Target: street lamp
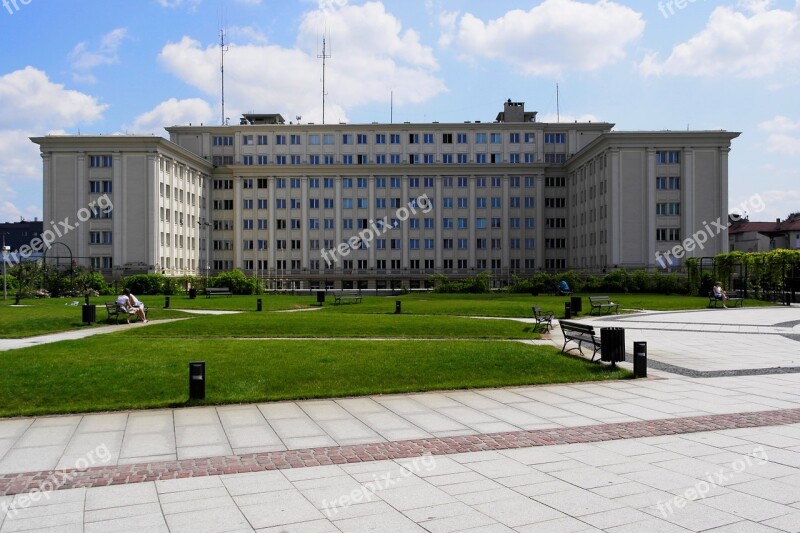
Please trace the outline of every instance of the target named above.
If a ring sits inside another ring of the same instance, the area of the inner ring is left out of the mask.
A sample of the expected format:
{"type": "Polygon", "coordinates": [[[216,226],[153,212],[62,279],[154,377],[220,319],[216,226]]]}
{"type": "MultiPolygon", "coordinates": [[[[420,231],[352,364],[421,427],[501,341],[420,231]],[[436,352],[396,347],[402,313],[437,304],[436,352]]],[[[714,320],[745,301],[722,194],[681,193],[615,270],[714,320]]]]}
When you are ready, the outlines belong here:
{"type": "Polygon", "coordinates": [[[6,266],[8,254],[11,248],[5,244],[5,236],[8,234],[4,232],[2,235],[2,253],[3,263],[2,267],[3,285],[3,300],[7,300],[7,287],[6,266]]]}

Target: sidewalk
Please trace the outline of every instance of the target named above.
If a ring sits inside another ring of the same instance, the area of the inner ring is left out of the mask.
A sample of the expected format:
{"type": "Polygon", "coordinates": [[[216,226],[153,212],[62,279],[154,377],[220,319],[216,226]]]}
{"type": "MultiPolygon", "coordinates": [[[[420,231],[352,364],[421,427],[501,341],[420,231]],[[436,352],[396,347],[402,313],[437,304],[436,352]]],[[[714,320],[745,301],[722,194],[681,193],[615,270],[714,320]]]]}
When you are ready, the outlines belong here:
{"type": "Polygon", "coordinates": [[[271,530],[279,531],[461,531],[473,528],[495,531],[697,531],[726,526],[721,531],[799,531],[800,523],[800,372],[773,366],[797,361],[799,308],[645,314],[593,319],[594,324],[626,327],[626,341],[648,340],[650,359],[698,369],[725,369],[735,375],[701,379],[653,370],[646,380],[394,395],[293,402],[0,420],[0,505],[13,506],[4,522],[0,513],[0,532],[58,527],[65,531],[156,530],[185,531],[271,530]],[[763,332],[722,331],[722,320],[773,328],[763,332]],[[60,489],[32,502],[30,491],[48,479],[60,489]],[[770,370],[762,375],[736,375],[740,366],[770,370]],[[673,323],[687,326],[667,341],[673,323]],[[81,471],[53,472],[77,466],[81,471]]]}

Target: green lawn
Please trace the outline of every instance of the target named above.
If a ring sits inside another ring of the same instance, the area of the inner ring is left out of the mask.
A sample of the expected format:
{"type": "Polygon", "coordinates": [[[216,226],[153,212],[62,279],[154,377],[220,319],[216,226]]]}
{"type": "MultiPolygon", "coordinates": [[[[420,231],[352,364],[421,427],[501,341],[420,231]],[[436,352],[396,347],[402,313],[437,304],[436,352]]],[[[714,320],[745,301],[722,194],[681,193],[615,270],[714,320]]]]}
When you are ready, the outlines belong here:
{"type": "Polygon", "coordinates": [[[549,346],[532,346],[510,341],[442,341],[418,340],[376,342],[372,341],[314,341],[145,339],[133,338],[126,332],[74,340],[0,353],[0,416],[10,416],[180,406],[188,403],[188,362],[198,360],[206,361],[207,383],[206,404],[238,403],[288,399],[336,397],[355,395],[614,379],[630,377],[630,373],[565,355],[549,346]]]}

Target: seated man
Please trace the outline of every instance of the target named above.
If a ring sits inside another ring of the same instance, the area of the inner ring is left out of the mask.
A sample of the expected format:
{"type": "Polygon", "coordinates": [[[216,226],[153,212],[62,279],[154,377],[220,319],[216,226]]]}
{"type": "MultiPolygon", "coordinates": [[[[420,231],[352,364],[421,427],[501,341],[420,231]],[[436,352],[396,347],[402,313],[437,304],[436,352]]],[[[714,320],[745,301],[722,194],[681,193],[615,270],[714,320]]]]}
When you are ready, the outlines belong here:
{"type": "Polygon", "coordinates": [[[719,281],[714,284],[713,290],[714,298],[722,301],[723,307],[727,309],[727,305],[726,305],[728,298],[726,293],[722,287],[719,281]]]}
{"type": "Polygon", "coordinates": [[[130,323],[130,319],[129,315],[133,314],[138,315],[137,310],[132,308],[130,304],[129,298],[124,294],[120,294],[116,300],[117,305],[121,311],[126,313],[126,323],[130,323]]]}
{"type": "Polygon", "coordinates": [[[135,297],[128,288],[124,288],[123,294],[127,297],[128,301],[128,307],[134,311],[134,313],[138,315],[140,319],[144,323],[148,322],[146,316],[144,304],[135,297]]]}

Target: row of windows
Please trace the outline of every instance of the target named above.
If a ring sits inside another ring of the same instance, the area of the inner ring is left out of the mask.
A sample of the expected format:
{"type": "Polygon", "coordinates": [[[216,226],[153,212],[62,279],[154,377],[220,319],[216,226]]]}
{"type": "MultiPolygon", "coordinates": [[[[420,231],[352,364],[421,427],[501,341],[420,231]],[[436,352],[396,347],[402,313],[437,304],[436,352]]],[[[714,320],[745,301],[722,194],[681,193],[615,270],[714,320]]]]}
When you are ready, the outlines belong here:
{"type": "MultiPolygon", "coordinates": [[[[475,144],[502,144],[503,134],[499,132],[475,132],[474,137],[475,144]]],[[[344,133],[340,135],[341,145],[369,145],[369,136],[364,133],[344,133]]],[[[436,133],[407,133],[407,144],[435,144],[436,133]]],[[[318,134],[312,133],[307,135],[308,145],[335,145],[336,134],[318,134]]],[[[398,133],[376,133],[373,138],[375,144],[382,145],[389,144],[400,145],[402,140],[402,135],[398,133]]],[[[302,134],[274,134],[274,145],[302,145],[302,134]]],[[[441,144],[468,144],[468,133],[441,133],[441,144]]],[[[509,132],[508,137],[509,144],[535,143],[535,134],[531,132],[524,133],[516,132],[509,132]]],[[[268,145],[270,135],[242,135],[242,145],[268,145]]],[[[547,144],[564,144],[566,140],[566,133],[546,133],[543,140],[547,144]]],[[[213,136],[212,141],[213,146],[231,146],[235,143],[233,136],[213,136]]]]}
{"type": "MultiPolygon", "coordinates": [[[[379,209],[390,208],[400,208],[408,203],[403,203],[399,197],[374,198],[375,208],[379,209]]],[[[484,198],[486,197],[475,198],[475,208],[480,209],[490,208],[495,209],[502,209],[502,197],[484,198]]],[[[342,209],[369,209],[369,198],[342,198],[342,209]]],[[[509,208],[536,208],[535,196],[509,198],[509,208]]],[[[468,208],[468,197],[443,197],[441,206],[446,209],[457,207],[461,209],[468,208]]],[[[275,209],[300,209],[303,205],[300,199],[293,198],[289,199],[281,198],[275,198],[275,209]]],[[[310,198],[307,205],[311,209],[334,209],[334,198],[310,198]]],[[[244,210],[259,209],[268,209],[269,199],[242,199],[242,205],[244,210]]],[[[233,210],[233,199],[222,199],[214,200],[212,205],[214,210],[233,210]]],[[[544,207],[564,207],[565,198],[546,198],[544,207]]],[[[429,198],[429,202],[434,202],[434,198],[429,198]]]]}
{"type": "MultiPolygon", "coordinates": [[[[351,249],[367,249],[374,246],[377,250],[403,250],[403,239],[377,239],[370,242],[363,240],[355,242],[351,249]]],[[[473,241],[475,249],[482,250],[489,249],[496,250],[503,249],[503,240],[498,238],[478,238],[473,241]]],[[[436,239],[419,239],[413,238],[407,240],[406,246],[410,250],[431,250],[436,249],[436,239]]],[[[443,238],[440,245],[442,249],[455,250],[470,250],[469,239],[463,238],[457,239],[443,238]]],[[[275,250],[300,250],[304,249],[301,239],[277,239],[272,243],[275,250]]],[[[512,238],[507,241],[508,249],[522,249],[531,250],[536,248],[535,239],[531,238],[522,239],[512,238]]],[[[331,239],[309,239],[309,250],[335,250],[335,242],[331,239]]],[[[270,248],[270,242],[265,240],[242,240],[242,250],[264,250],[270,248]]],[[[211,247],[216,251],[231,251],[235,248],[232,240],[214,240],[211,247]]],[[[564,246],[545,246],[553,248],[565,248],[565,239],[549,239],[546,241],[563,241],[564,246]]]]}
{"type": "MultiPolygon", "coordinates": [[[[395,228],[400,226],[399,219],[387,219],[386,225],[382,220],[372,220],[365,218],[342,218],[341,229],[374,229],[379,231],[385,228],[395,228]]],[[[443,229],[457,229],[461,230],[469,228],[469,219],[465,217],[442,217],[441,222],[443,229]]],[[[475,229],[501,229],[503,225],[501,217],[476,217],[475,222],[475,229]]],[[[306,220],[309,230],[317,230],[321,229],[330,230],[336,229],[335,220],[331,218],[312,218],[306,220]]],[[[536,225],[535,217],[509,217],[508,224],[511,229],[519,229],[523,227],[527,229],[535,229],[536,225]]],[[[416,219],[411,218],[407,222],[410,229],[435,229],[437,221],[433,218],[416,219]]],[[[302,228],[303,221],[299,219],[275,219],[276,229],[281,230],[290,229],[297,230],[302,228]]],[[[264,230],[269,228],[268,219],[244,219],[241,226],[245,230],[251,230],[255,229],[264,230]]],[[[215,221],[214,227],[218,230],[227,231],[234,229],[232,221],[215,221]]],[[[564,228],[564,219],[547,219],[548,223],[563,224],[549,227],[564,228]]]]}
{"type": "Polygon", "coordinates": [[[94,245],[112,245],[112,231],[89,231],[89,244],[94,245]]]}
{"type": "MultiPolygon", "coordinates": [[[[309,189],[326,188],[334,188],[336,180],[340,181],[341,187],[345,189],[355,188],[368,189],[370,179],[374,184],[375,188],[401,188],[403,177],[376,177],[372,178],[362,177],[345,177],[339,178],[327,177],[325,178],[306,178],[309,189]]],[[[442,188],[468,188],[470,178],[465,176],[459,177],[445,176],[441,178],[442,188]]],[[[488,177],[479,176],[474,178],[476,188],[502,188],[503,178],[498,176],[488,177]]],[[[506,178],[510,188],[518,188],[522,184],[527,188],[535,187],[536,180],[534,176],[513,176],[506,178]]],[[[407,177],[408,188],[433,188],[435,184],[435,177],[407,177]]],[[[269,185],[269,178],[242,178],[242,189],[267,189],[269,185]]],[[[273,178],[276,189],[283,189],[287,188],[298,189],[302,187],[302,178],[273,178]]],[[[214,179],[212,185],[215,190],[232,190],[234,186],[234,179],[214,179]]],[[[545,185],[563,187],[565,178],[546,178],[561,181],[552,181],[558,185],[545,185]]]]}
{"type": "MultiPolygon", "coordinates": [[[[369,156],[365,154],[343,154],[339,163],[334,155],[308,155],[308,165],[367,165],[371,163],[369,156]]],[[[503,164],[503,155],[499,153],[475,153],[474,164],[503,164]]],[[[374,161],[375,165],[399,165],[405,163],[401,154],[377,154],[374,161]]],[[[292,165],[303,165],[303,159],[301,155],[275,155],[272,163],[279,166],[292,165]]],[[[511,153],[507,162],[511,164],[532,164],[537,162],[536,158],[534,153],[511,153]]],[[[431,165],[437,163],[435,154],[408,154],[408,164],[420,164],[431,165]]],[[[261,166],[269,165],[269,155],[243,155],[241,165],[248,166],[256,165],[261,166]]],[[[469,154],[442,154],[441,164],[470,164],[469,154]]],[[[213,156],[212,163],[217,166],[234,165],[233,156],[213,156]]],[[[562,164],[566,161],[566,155],[547,153],[545,157],[545,163],[562,164]]]]}
{"type": "MultiPolygon", "coordinates": [[[[341,263],[341,268],[346,271],[360,270],[365,271],[369,269],[369,261],[365,259],[350,260],[345,258],[341,263]]],[[[408,263],[410,270],[436,270],[435,259],[410,259],[408,263]]],[[[503,263],[501,259],[476,259],[473,267],[479,270],[494,269],[503,269],[503,263]]],[[[377,270],[399,270],[403,267],[400,259],[377,259],[374,264],[377,270]]],[[[471,268],[468,259],[443,259],[442,264],[443,269],[456,269],[466,270],[471,268]]],[[[268,262],[264,260],[243,260],[243,268],[250,271],[270,269],[268,262]]],[[[327,264],[324,260],[316,259],[311,259],[308,263],[310,271],[333,271],[334,263],[327,264]]],[[[521,269],[523,264],[525,269],[530,270],[535,268],[535,259],[510,259],[510,269],[521,269]]],[[[299,271],[303,262],[299,260],[275,260],[275,267],[279,270],[287,270],[287,264],[293,270],[299,271]]],[[[233,263],[228,260],[214,260],[214,269],[221,270],[231,270],[233,263]]],[[[319,281],[310,281],[312,288],[321,286],[319,281]]],[[[377,280],[379,288],[381,283],[385,284],[387,280],[377,280]]],[[[345,286],[352,285],[352,281],[344,281],[345,286]]],[[[362,280],[358,280],[359,285],[366,282],[362,280]]],[[[332,281],[327,282],[332,289],[332,281]]],[[[416,282],[412,280],[412,286],[416,282]]]]}
{"type": "Polygon", "coordinates": [[[676,164],[680,163],[680,151],[656,151],[656,164],[676,164]]]}
{"type": "Polygon", "coordinates": [[[113,268],[113,256],[103,256],[101,257],[91,257],[91,267],[94,269],[109,269],[113,268]]]}

